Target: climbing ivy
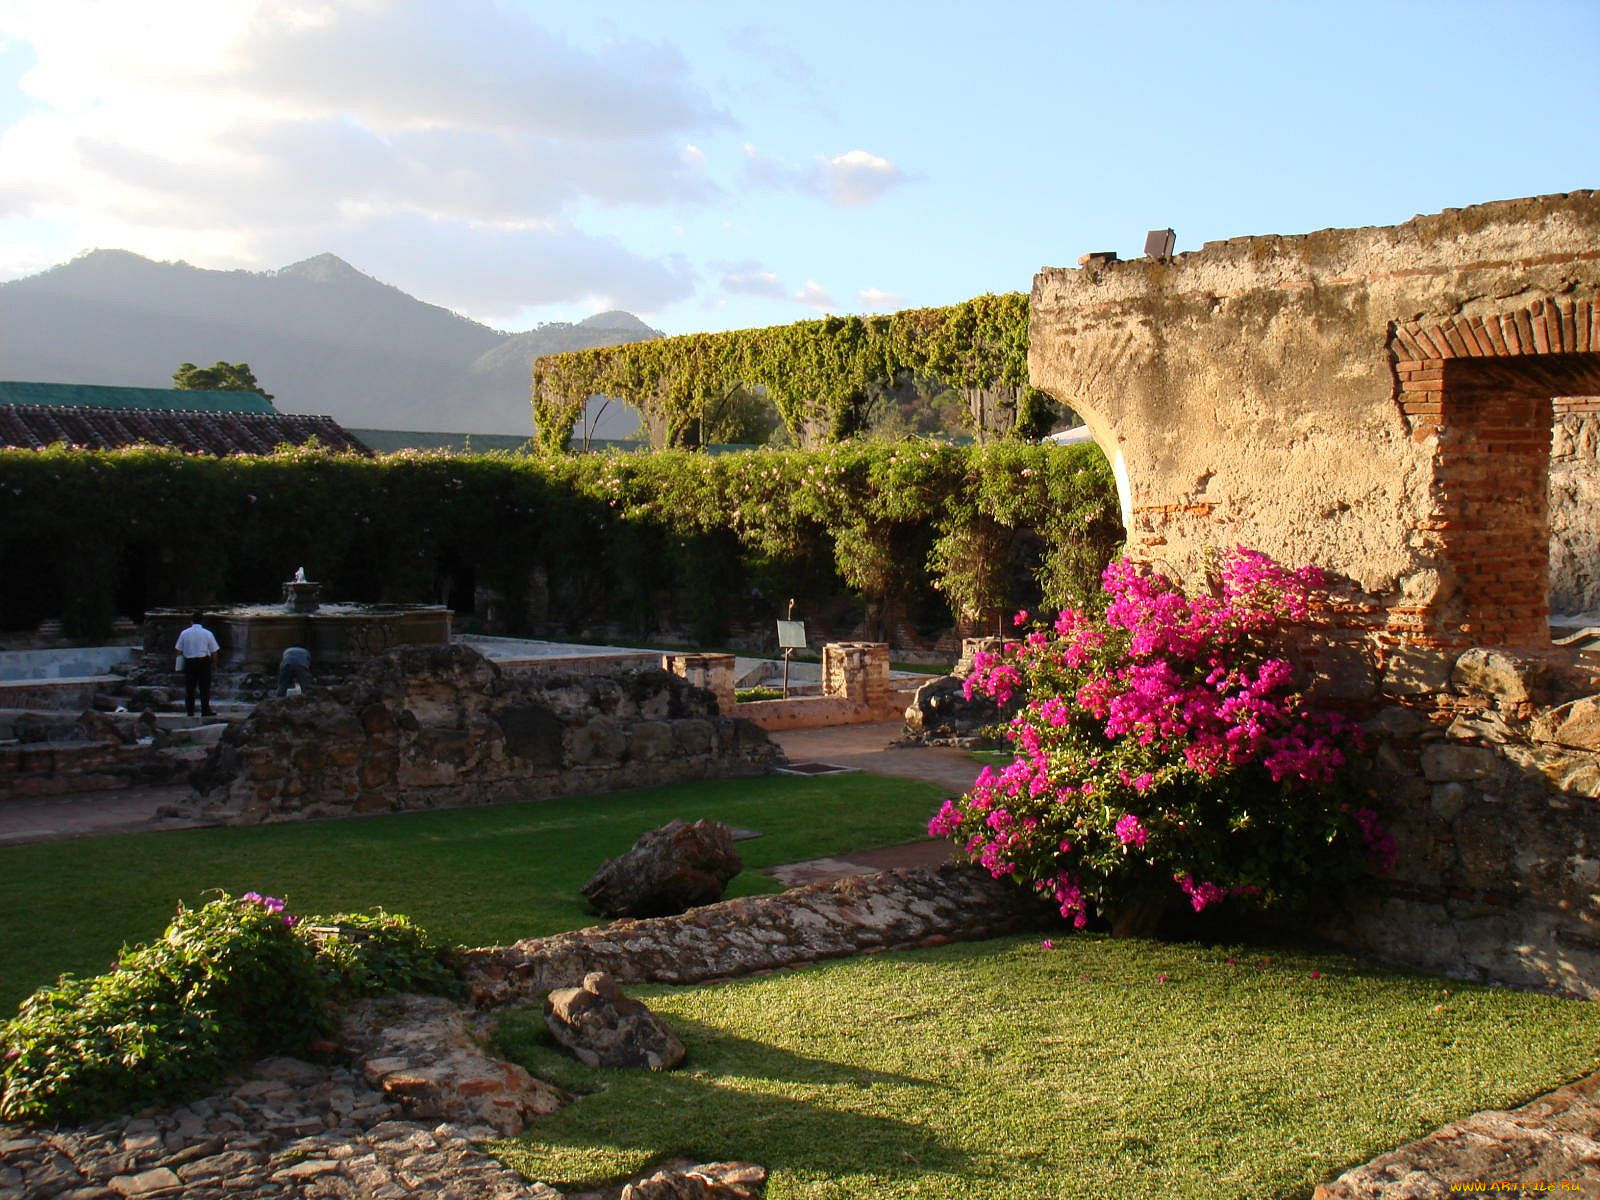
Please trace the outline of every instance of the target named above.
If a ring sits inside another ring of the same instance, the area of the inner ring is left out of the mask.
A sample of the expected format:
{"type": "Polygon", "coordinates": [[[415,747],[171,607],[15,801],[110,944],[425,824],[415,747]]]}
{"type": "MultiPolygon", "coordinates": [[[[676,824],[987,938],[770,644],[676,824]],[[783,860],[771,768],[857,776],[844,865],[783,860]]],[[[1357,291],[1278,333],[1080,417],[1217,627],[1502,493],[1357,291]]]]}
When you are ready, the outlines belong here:
{"type": "Polygon", "coordinates": [[[992,434],[1037,439],[1061,411],[1049,397],[1027,386],[1028,296],[1012,293],[980,296],[960,304],[873,316],[830,317],[786,325],[717,333],[702,333],[540,357],[534,364],[532,405],[539,446],[550,451],[567,450],[572,427],[592,394],[623,399],[638,409],[657,446],[697,446],[707,419],[738,388],[761,388],[775,407],[793,441],[806,447],[836,442],[861,432],[873,396],[909,375],[942,382],[965,396],[980,442],[992,434]]]}

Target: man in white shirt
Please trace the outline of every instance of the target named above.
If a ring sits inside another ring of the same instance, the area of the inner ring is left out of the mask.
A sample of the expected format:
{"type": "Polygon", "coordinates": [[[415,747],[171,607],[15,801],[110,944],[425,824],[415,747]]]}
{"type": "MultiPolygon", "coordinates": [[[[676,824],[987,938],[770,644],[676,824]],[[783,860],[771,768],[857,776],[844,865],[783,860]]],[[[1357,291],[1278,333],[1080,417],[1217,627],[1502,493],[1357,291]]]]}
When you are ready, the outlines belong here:
{"type": "Polygon", "coordinates": [[[195,697],[198,689],[201,702],[201,715],[216,716],[211,707],[210,697],[214,666],[220,647],[214,635],[203,624],[203,613],[196,611],[192,617],[192,624],[179,634],[175,648],[182,657],[186,692],[186,713],[191,717],[195,715],[195,697]]]}

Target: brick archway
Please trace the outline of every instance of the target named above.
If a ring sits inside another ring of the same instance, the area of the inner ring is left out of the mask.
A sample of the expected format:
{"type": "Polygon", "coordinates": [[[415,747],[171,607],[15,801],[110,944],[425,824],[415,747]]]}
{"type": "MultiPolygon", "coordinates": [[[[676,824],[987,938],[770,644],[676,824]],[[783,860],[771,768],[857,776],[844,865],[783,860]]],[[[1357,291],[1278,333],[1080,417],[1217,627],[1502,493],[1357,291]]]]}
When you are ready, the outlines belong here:
{"type": "Polygon", "coordinates": [[[1548,473],[1553,415],[1595,407],[1600,393],[1600,307],[1590,300],[1546,300],[1498,314],[1411,322],[1393,326],[1390,344],[1397,402],[1415,443],[1433,443],[1432,508],[1417,535],[1455,584],[1419,607],[1393,610],[1390,621],[1422,639],[1447,644],[1548,645],[1549,536],[1548,473]]]}

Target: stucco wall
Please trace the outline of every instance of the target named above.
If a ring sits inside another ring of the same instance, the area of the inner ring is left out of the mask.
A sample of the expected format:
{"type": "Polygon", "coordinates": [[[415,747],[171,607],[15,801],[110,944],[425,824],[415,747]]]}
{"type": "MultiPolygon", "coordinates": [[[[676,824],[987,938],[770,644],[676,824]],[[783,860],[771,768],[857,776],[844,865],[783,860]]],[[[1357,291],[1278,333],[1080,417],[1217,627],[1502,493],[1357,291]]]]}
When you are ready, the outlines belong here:
{"type": "Polygon", "coordinates": [[[1395,332],[1410,322],[1487,317],[1555,298],[1580,314],[1584,349],[1600,286],[1600,193],[1583,192],[1446,211],[1397,226],[1232,239],[1177,258],[1040,271],[1032,288],[1031,380],[1080,412],[1125,479],[1129,551],[1194,579],[1208,549],[1246,542],[1289,561],[1321,563],[1387,604],[1437,587],[1438,545],[1424,535],[1440,501],[1439,437],[1400,405],[1395,332]]]}

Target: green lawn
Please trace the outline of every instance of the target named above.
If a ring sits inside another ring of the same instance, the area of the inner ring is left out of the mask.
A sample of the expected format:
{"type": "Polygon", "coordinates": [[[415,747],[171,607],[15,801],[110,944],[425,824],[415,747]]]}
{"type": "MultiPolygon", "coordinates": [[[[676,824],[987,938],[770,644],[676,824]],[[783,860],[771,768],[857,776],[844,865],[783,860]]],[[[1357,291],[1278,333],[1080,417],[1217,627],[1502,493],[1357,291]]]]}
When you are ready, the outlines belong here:
{"type": "Polygon", "coordinates": [[[25,995],[63,971],[92,975],[103,971],[123,943],[158,936],[179,902],[196,903],[208,888],[283,896],[298,913],[359,910],[377,906],[410,916],[445,942],[472,945],[498,943],[594,924],[578,889],[603,861],[625,850],[640,833],[674,818],[712,818],[765,835],[736,844],[747,868],[730,886],[729,895],[780,890],[760,867],[922,837],[942,792],[933,784],[857,774],[811,779],[784,775],[701,782],[603,796],[347,820],[149,833],[0,847],[0,1012],[9,1012],[25,995]]]}
{"type": "Polygon", "coordinates": [[[1206,947],[1059,935],[1051,951],[1032,937],[859,958],[715,986],[629,989],[661,1013],[689,1048],[684,1068],[669,1074],[587,1069],[555,1051],[537,1008],[506,1015],[500,1044],[534,1072],[584,1096],[495,1152],[534,1179],[577,1185],[627,1175],[664,1156],[758,1161],[773,1170],[768,1196],[1024,1200],[1108,1197],[1305,1198],[1318,1181],[1483,1107],[1511,1106],[1595,1068],[1600,1041],[1600,1007],[1541,995],[1488,989],[1366,966],[1336,955],[1206,947]]]}

